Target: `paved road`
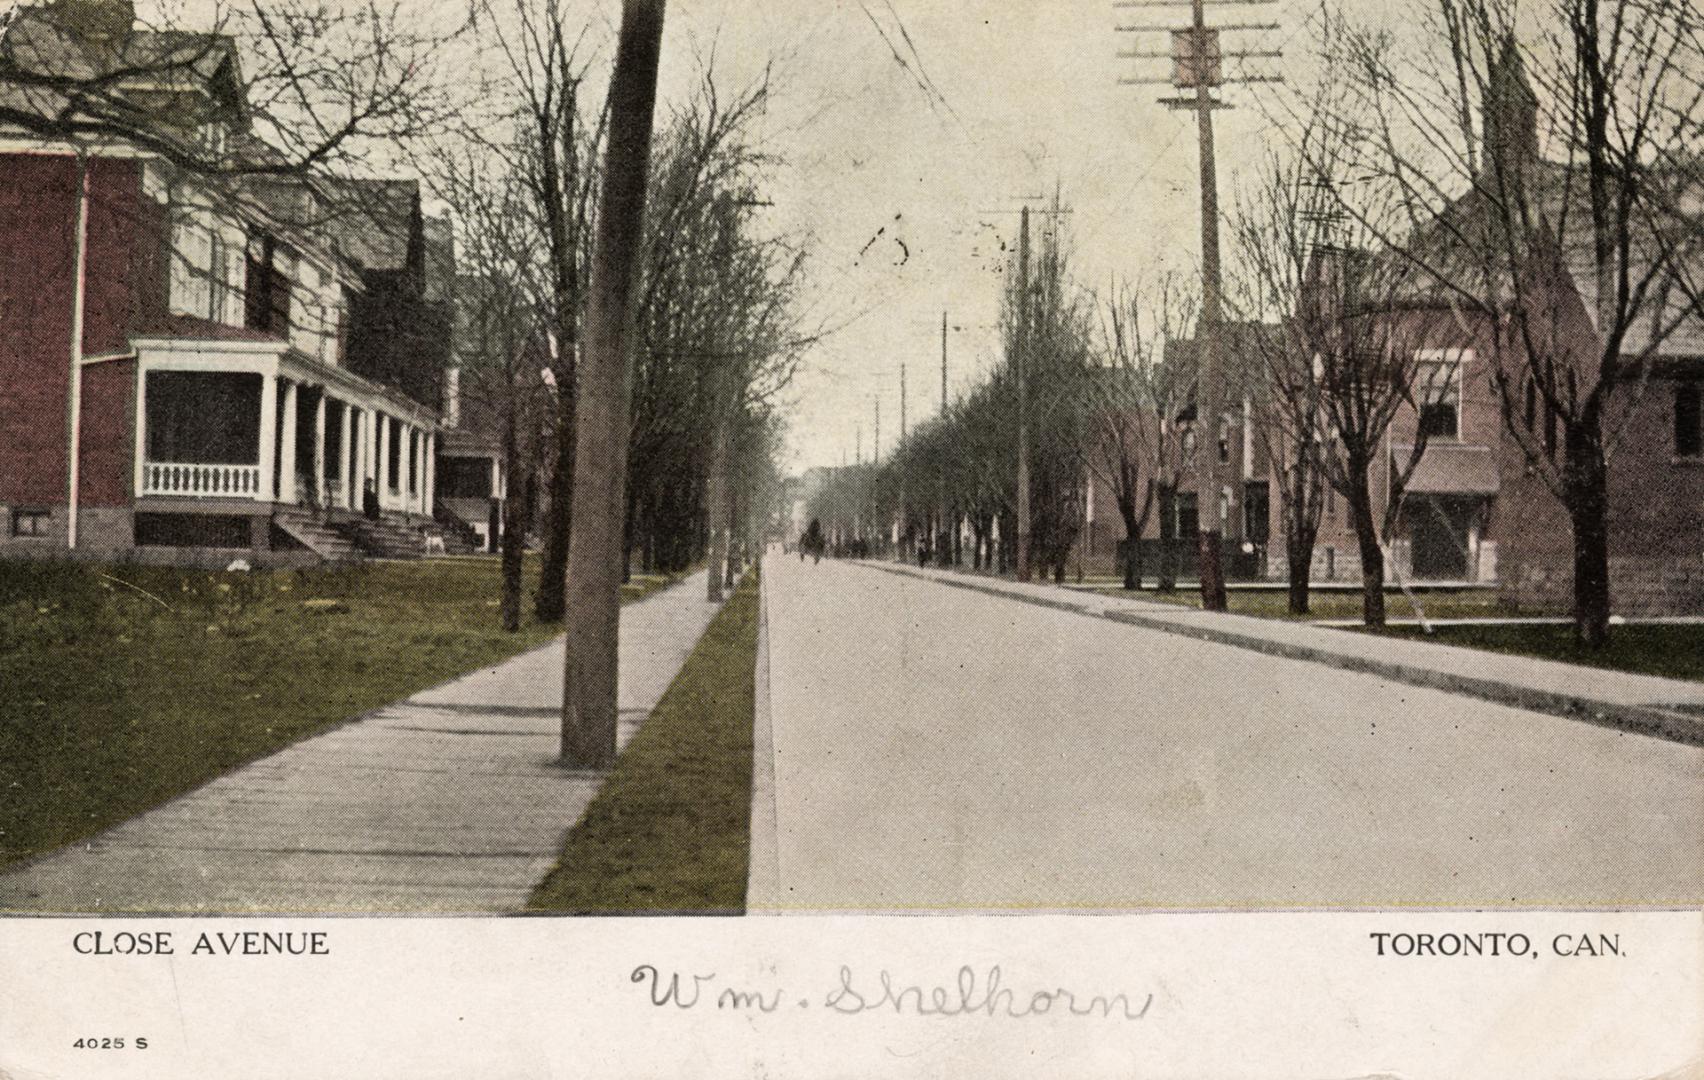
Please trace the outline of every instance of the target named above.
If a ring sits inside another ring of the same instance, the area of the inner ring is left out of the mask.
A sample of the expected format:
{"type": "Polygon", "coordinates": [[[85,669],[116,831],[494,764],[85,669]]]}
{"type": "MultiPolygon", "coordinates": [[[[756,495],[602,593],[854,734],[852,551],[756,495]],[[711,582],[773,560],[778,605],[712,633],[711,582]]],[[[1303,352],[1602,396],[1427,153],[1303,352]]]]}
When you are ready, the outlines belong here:
{"type": "Polygon", "coordinates": [[[774,558],[764,566],[768,707],[758,727],[773,751],[760,766],[751,901],[753,910],[1104,909],[1259,907],[1697,905],[1704,901],[1704,750],[1441,692],[1046,608],[853,565],[774,558]]]}
{"type": "MultiPolygon", "coordinates": [[[[296,744],[81,843],[0,877],[0,911],[209,912],[500,912],[521,909],[534,885],[553,867],[564,836],[596,793],[601,777],[567,772],[556,765],[563,669],[561,640],[387,707],[362,720],[296,744]]],[[[621,745],[625,745],[683,665],[716,609],[706,601],[702,573],[621,610],[621,745]]]]}

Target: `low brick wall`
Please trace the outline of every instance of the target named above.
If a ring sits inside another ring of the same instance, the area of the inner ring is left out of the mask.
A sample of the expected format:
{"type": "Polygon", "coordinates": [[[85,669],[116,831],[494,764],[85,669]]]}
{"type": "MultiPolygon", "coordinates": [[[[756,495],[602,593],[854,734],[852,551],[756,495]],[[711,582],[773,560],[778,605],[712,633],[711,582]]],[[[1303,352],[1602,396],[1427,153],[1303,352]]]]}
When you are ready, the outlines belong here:
{"type": "Polygon", "coordinates": [[[1612,610],[1617,614],[1632,617],[1687,615],[1704,615],[1704,555],[1691,559],[1660,561],[1642,558],[1611,558],[1610,565],[1612,610]]]}

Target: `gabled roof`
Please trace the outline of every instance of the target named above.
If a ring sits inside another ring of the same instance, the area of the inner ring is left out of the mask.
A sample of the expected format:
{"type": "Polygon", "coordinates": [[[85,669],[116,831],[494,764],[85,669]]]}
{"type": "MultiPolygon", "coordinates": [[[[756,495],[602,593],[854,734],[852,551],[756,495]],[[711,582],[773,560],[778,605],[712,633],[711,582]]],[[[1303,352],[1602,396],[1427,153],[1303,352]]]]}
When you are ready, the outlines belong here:
{"type": "Polygon", "coordinates": [[[211,108],[240,127],[249,122],[239,55],[234,39],[226,34],[154,30],[134,27],[110,37],[92,37],[82,31],[55,5],[21,7],[0,45],[0,67],[8,67],[25,77],[0,82],[0,106],[49,120],[63,116],[103,118],[140,126],[149,122],[148,106],[135,99],[137,94],[184,93],[204,95],[211,108]]]}
{"type": "MultiPolygon", "coordinates": [[[[1521,171],[1526,211],[1540,231],[1535,238],[1551,247],[1552,264],[1577,294],[1589,320],[1597,322],[1597,276],[1587,182],[1583,165],[1537,160],[1521,171]]],[[[1509,247],[1495,191],[1485,179],[1451,202],[1411,238],[1409,248],[1442,273],[1473,284],[1475,293],[1493,285],[1507,258],[1486,259],[1482,251],[1501,252],[1509,247]]],[[[1665,261],[1664,246],[1678,242],[1688,249],[1680,254],[1691,282],[1704,282],[1704,214],[1687,197],[1686,185],[1697,185],[1704,169],[1675,167],[1650,174],[1656,183],[1675,196],[1670,207],[1652,206],[1650,199],[1641,202],[1630,220],[1631,242],[1627,269],[1632,282],[1647,277],[1665,261]]],[[[1704,312],[1687,311],[1690,299],[1672,284],[1672,274],[1658,274],[1622,345],[1624,355],[1704,356],[1704,312]],[[1659,314],[1666,336],[1653,348],[1659,314]]],[[[1406,299],[1440,306],[1449,302],[1450,292],[1431,273],[1419,274],[1406,299]]],[[[1612,203],[1621,193],[1612,190],[1612,203]]]]}

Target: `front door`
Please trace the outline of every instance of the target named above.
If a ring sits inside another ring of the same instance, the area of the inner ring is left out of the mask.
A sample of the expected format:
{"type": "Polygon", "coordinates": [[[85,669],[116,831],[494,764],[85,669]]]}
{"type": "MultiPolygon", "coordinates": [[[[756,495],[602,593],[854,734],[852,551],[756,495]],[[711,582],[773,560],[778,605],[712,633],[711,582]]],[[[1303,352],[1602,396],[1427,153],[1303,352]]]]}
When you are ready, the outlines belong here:
{"type": "Polygon", "coordinates": [[[1469,567],[1470,525],[1477,500],[1439,496],[1412,496],[1407,508],[1412,554],[1412,574],[1416,579],[1458,581],[1467,579],[1469,567]]]}

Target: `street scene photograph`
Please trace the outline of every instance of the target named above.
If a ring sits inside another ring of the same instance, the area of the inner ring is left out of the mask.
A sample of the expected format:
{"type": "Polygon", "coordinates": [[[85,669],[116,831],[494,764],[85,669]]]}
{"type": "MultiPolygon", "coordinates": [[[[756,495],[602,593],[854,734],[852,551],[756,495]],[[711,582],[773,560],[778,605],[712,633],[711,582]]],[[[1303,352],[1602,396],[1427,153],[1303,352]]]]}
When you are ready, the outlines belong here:
{"type": "Polygon", "coordinates": [[[1093,914],[1335,911],[1682,911],[1704,907],[1704,15],[1691,0],[347,0],[0,0],[0,915],[24,916],[1093,914]]]}

